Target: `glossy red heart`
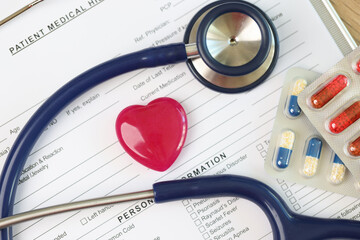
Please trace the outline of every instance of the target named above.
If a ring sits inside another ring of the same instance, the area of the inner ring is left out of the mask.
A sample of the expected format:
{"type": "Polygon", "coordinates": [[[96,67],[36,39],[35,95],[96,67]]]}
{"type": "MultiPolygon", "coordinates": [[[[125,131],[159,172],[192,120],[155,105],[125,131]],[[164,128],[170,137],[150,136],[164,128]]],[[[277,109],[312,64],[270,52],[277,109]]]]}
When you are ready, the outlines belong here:
{"type": "Polygon", "coordinates": [[[116,132],[120,143],[124,149],[130,156],[143,165],[157,171],[165,171],[174,163],[180,153],[185,141],[187,130],[187,121],[186,114],[182,106],[176,101],[170,98],[165,97],[156,99],[145,106],[139,105],[130,106],[121,111],[116,120],[116,132]]]}

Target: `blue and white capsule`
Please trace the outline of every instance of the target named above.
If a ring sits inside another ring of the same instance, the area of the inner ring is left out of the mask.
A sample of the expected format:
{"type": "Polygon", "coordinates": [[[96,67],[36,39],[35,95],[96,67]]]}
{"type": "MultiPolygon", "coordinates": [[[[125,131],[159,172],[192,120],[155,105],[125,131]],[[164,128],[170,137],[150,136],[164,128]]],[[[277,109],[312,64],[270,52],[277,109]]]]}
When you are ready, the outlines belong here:
{"type": "Polygon", "coordinates": [[[296,117],[300,115],[301,111],[301,109],[298,104],[298,95],[305,89],[307,85],[307,81],[303,79],[298,79],[295,83],[293,88],[291,94],[288,105],[288,113],[290,117],[296,117]]]}
{"type": "Polygon", "coordinates": [[[339,184],[343,182],[346,171],[346,168],[344,164],[339,157],[335,154],[333,161],[330,177],[329,179],[331,183],[335,184],[339,184]]]}
{"type": "Polygon", "coordinates": [[[294,143],[295,141],[295,134],[292,130],[287,130],[282,132],[278,151],[275,163],[276,167],[280,169],[284,169],[288,167],[290,160],[294,143]]]}
{"type": "Polygon", "coordinates": [[[316,137],[313,138],[312,137],[308,143],[303,170],[303,174],[308,177],[311,177],[315,175],[317,170],[318,164],[320,157],[322,149],[322,140],[316,137]]]}

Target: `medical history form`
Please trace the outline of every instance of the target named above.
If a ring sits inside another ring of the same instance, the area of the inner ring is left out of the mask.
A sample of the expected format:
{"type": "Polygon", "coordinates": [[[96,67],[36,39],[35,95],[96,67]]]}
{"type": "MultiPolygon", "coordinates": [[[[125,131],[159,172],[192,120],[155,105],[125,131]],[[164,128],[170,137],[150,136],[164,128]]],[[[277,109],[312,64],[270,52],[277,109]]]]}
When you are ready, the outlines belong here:
{"type": "MultiPolygon", "coordinates": [[[[272,178],[265,173],[263,166],[285,74],[291,67],[300,67],[313,71],[324,72],[344,56],[309,1],[283,0],[250,0],[269,15],[277,29],[280,41],[280,56],[273,74],[260,86],[248,92],[237,94],[221,94],[208,89],[195,80],[185,64],[171,65],[132,72],[112,79],[87,92],[68,106],[50,122],[28,158],[19,182],[14,209],[16,213],[57,204],[152,188],[152,184],[159,181],[217,174],[235,174],[249,176],[262,181],[276,189],[292,210],[300,214],[330,218],[360,219],[360,200],[272,178]],[[164,172],[154,172],[137,163],[127,155],[118,143],[114,128],[116,118],[120,111],[129,105],[138,104],[144,105],[157,98],[166,96],[173,98],[182,104],[188,116],[188,135],[181,153],[173,166],[164,172]]],[[[0,28],[0,75],[1,83],[0,106],[0,167],[4,164],[12,144],[28,119],[51,94],[64,84],[82,72],[106,60],[151,46],[181,42],[188,22],[198,9],[212,1],[166,0],[118,1],[113,0],[64,0],[60,1],[45,1],[0,28]]],[[[221,240],[234,239],[271,239],[271,229],[266,217],[258,207],[246,200],[230,197],[192,200],[156,205],[151,199],[66,213],[26,222],[13,227],[14,239],[128,239],[148,239],[152,240],[169,239],[206,239],[221,240]]]]}

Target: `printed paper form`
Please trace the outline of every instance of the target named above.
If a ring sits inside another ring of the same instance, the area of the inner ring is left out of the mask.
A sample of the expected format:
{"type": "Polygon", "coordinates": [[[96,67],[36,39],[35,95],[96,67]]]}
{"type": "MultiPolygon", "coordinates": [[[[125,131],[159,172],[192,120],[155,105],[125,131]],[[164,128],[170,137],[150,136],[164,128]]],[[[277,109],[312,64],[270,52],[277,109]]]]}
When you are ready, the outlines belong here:
{"type": "MultiPolygon", "coordinates": [[[[111,80],[90,91],[66,108],[49,126],[36,145],[25,166],[19,185],[16,199],[15,212],[48,206],[55,204],[120,193],[150,189],[153,182],[208,174],[236,174],[254,177],[275,188],[292,210],[302,214],[323,217],[359,217],[359,200],[270,178],[263,169],[263,161],[270,136],[282,83],[287,69],[296,66],[322,72],[341,59],[341,55],[309,3],[294,1],[262,1],[255,1],[273,20],[278,30],[281,43],[280,58],[272,77],[259,87],[250,92],[232,95],[220,94],[207,89],[195,80],[184,64],[172,65],[133,72],[111,80]],[[134,104],[143,104],[162,96],[172,97],[181,103],[188,114],[189,130],[184,149],[173,166],[163,174],[146,169],[126,155],[117,142],[114,129],[114,123],[117,115],[124,107],[134,104]]],[[[161,1],[157,0],[137,2],[108,0],[98,1],[64,0],[60,1],[47,1],[32,9],[30,13],[20,17],[0,28],[0,55],[2,87],[0,127],[0,162],[5,161],[8,150],[26,121],[45,99],[60,86],[83,71],[107,59],[153,45],[181,41],[186,24],[196,11],[211,1],[161,1]]],[[[156,205],[150,200],[78,211],[45,218],[14,226],[14,239],[233,239],[271,239],[271,230],[266,218],[255,205],[244,200],[229,197],[220,199],[192,200],[156,205]]]]}

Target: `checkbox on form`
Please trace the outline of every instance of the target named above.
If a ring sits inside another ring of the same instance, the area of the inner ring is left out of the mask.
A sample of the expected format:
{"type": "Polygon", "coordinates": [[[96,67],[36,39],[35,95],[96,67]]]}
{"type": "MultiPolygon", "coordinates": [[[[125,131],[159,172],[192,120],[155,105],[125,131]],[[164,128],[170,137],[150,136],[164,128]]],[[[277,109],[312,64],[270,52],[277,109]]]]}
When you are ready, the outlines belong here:
{"type": "Polygon", "coordinates": [[[207,239],[211,236],[207,233],[205,233],[202,235],[204,239],[207,239]]]}
{"type": "Polygon", "coordinates": [[[258,151],[260,151],[264,149],[263,145],[262,144],[258,144],[256,147],[258,151]]]}
{"type": "Polygon", "coordinates": [[[185,206],[189,205],[189,201],[187,200],[183,200],[182,202],[184,206],[185,206]]]}
{"type": "Polygon", "coordinates": [[[188,213],[189,211],[189,213],[193,211],[193,207],[192,206],[188,206],[186,209],[188,213]]]}
{"type": "Polygon", "coordinates": [[[85,218],[84,218],[80,220],[81,224],[84,225],[88,223],[87,219],[85,218]]]}

